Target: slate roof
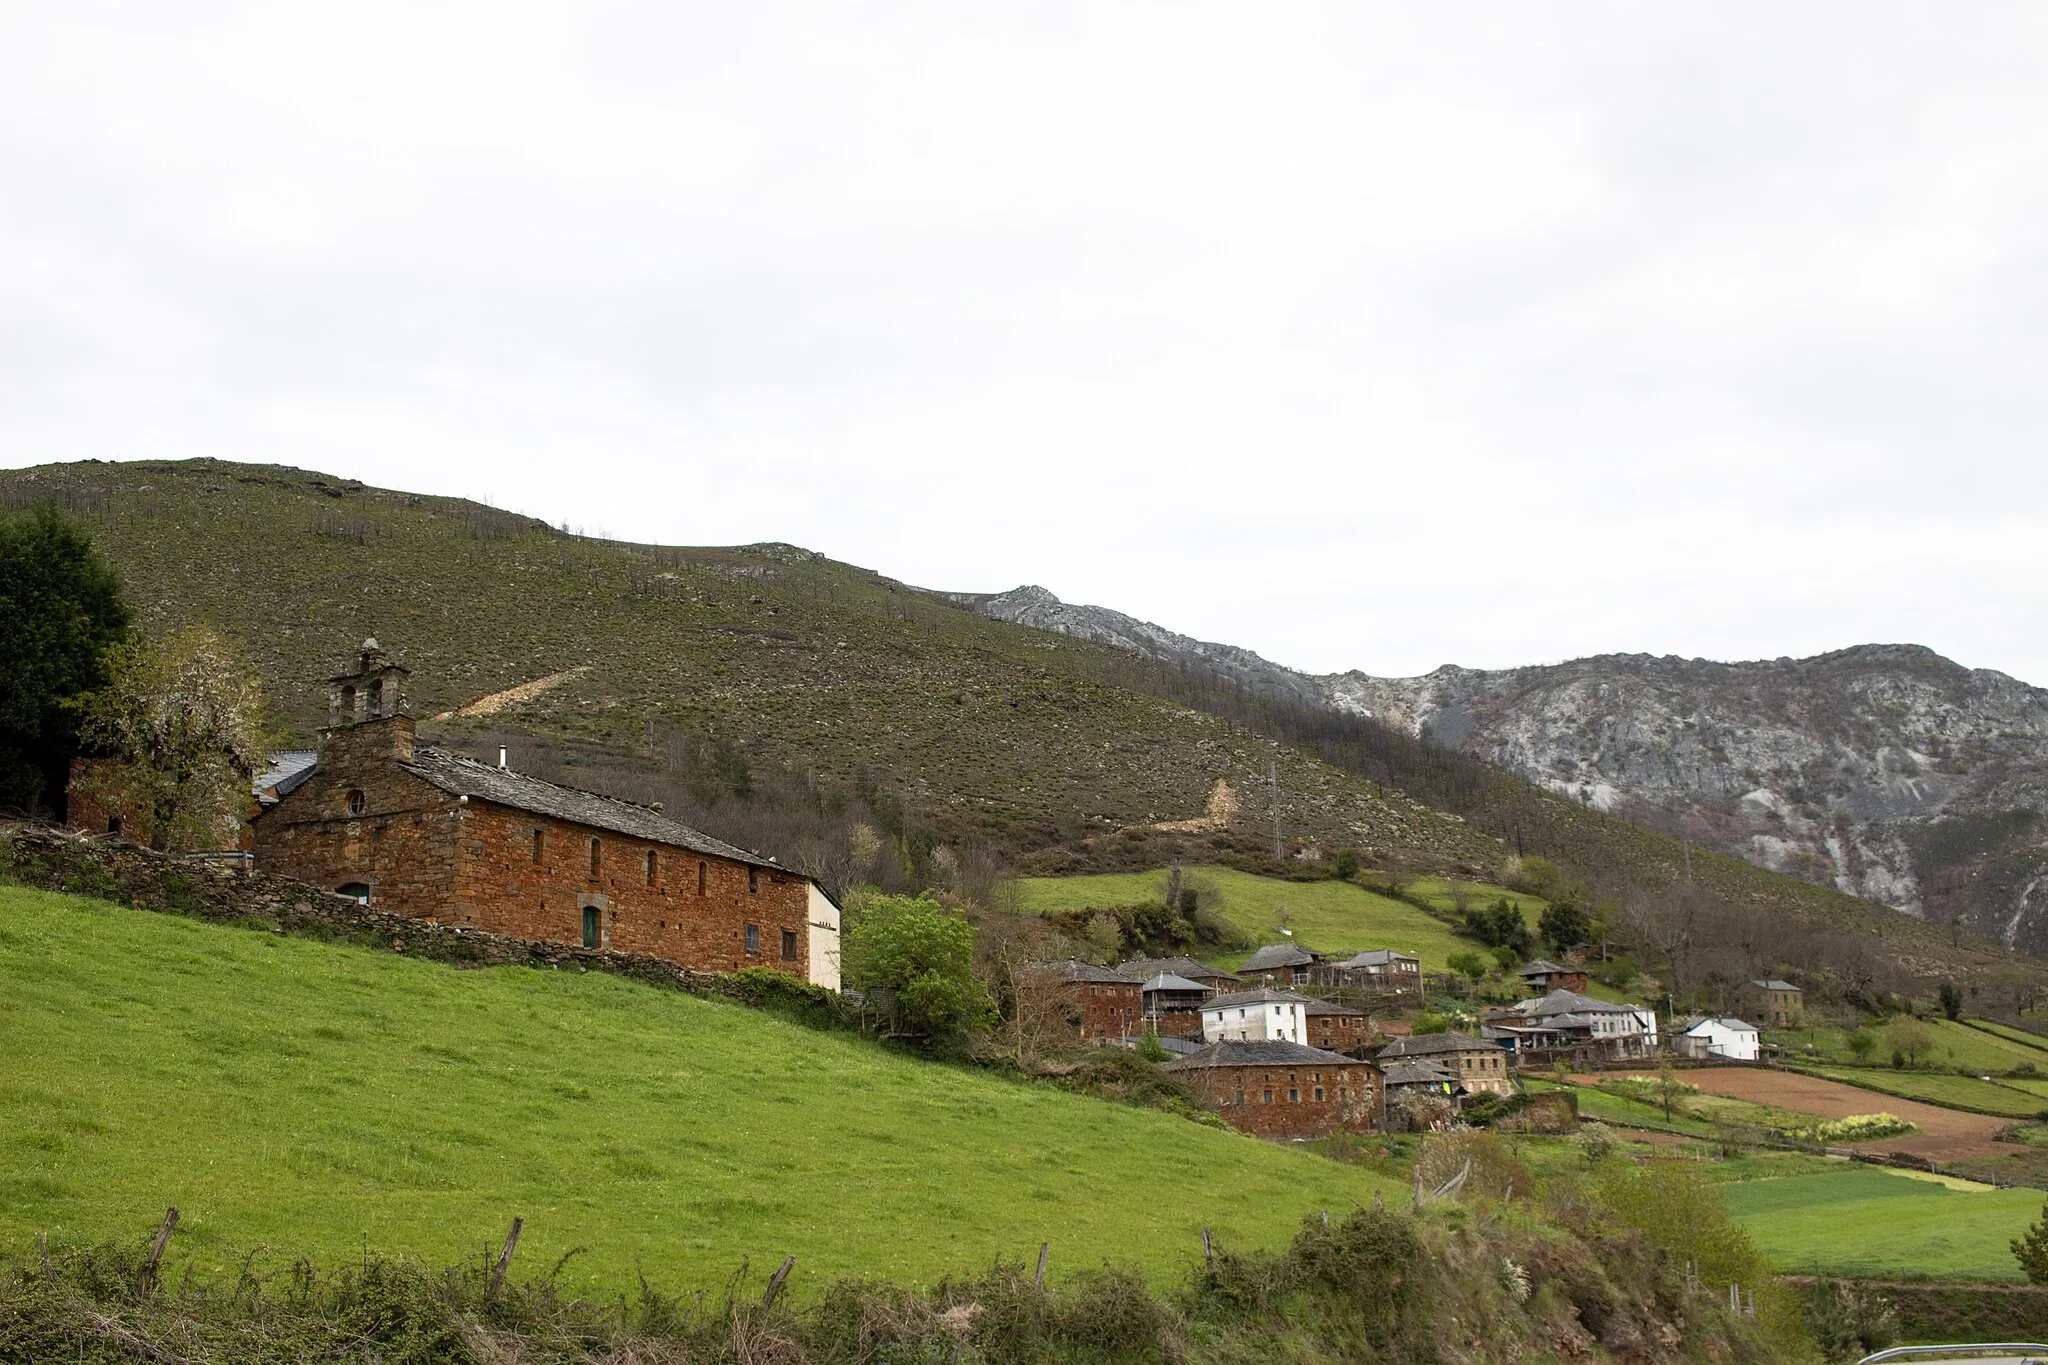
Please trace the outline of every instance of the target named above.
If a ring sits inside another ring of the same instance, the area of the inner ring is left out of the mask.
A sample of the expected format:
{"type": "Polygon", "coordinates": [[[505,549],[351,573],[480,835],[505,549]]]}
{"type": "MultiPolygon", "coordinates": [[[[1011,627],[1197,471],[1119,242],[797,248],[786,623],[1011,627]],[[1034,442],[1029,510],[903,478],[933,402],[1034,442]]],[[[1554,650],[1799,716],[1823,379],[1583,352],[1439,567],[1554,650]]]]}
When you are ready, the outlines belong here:
{"type": "Polygon", "coordinates": [[[1699,1018],[1689,1023],[1683,1032],[1688,1035],[1699,1029],[1709,1025],[1718,1025],[1729,1031],[1738,1032],[1761,1033],[1757,1027],[1734,1017],[1710,1017],[1699,1018]]]}
{"type": "Polygon", "coordinates": [[[1198,1052],[1162,1065],[1161,1069],[1171,1071],[1220,1068],[1238,1066],[1299,1066],[1303,1065],[1358,1066],[1369,1064],[1328,1051],[1282,1040],[1227,1040],[1208,1045],[1198,1052]]]}
{"type": "Polygon", "coordinates": [[[252,778],[252,793],[265,803],[274,803],[304,783],[312,774],[317,764],[318,754],[317,750],[291,750],[271,754],[267,768],[252,778]]]}
{"type": "Polygon", "coordinates": [[[1571,973],[1577,970],[1545,959],[1537,959],[1531,961],[1518,970],[1517,974],[1524,977],[1545,976],[1549,975],[1571,973]]]}
{"type": "Polygon", "coordinates": [[[1163,973],[1175,974],[1193,980],[1222,980],[1234,982],[1240,980],[1236,974],[1207,965],[1187,956],[1173,956],[1162,958],[1142,958],[1129,960],[1119,964],[1117,970],[1136,980],[1144,980],[1163,973]]]}
{"type": "Polygon", "coordinates": [[[1754,980],[1749,983],[1759,989],[1782,991],[1799,991],[1800,988],[1788,982],[1776,979],[1768,980],[1754,980]]]}
{"type": "Polygon", "coordinates": [[[1512,1008],[1512,1013],[1539,1018],[1548,1018],[1559,1015],[1580,1015],[1626,1013],[1633,1014],[1641,1007],[1613,1004],[1560,988],[1545,996],[1521,1002],[1512,1008]]]}
{"type": "Polygon", "coordinates": [[[1309,1016],[1364,1016],[1364,1011],[1332,1002],[1320,1000],[1311,1000],[1303,1010],[1303,1014],[1309,1016]]]}
{"type": "Polygon", "coordinates": [[[1131,986],[1137,984],[1129,978],[1114,970],[1073,959],[1062,959],[1039,964],[1056,972],[1063,981],[1113,984],[1123,986],[1131,986]]]}
{"type": "Polygon", "coordinates": [[[1160,1035],[1154,1040],[1165,1050],[1178,1056],[1188,1056],[1203,1050],[1204,1044],[1187,1039],[1160,1035]]]}
{"type": "Polygon", "coordinates": [[[1397,1062],[1383,1069],[1385,1084],[1390,1087],[1405,1084],[1428,1084],[1439,1085],[1457,1082],[1457,1077],[1438,1064],[1422,1060],[1397,1062]]]}
{"type": "Polygon", "coordinates": [[[1397,950],[1387,949],[1361,951],[1345,961],[1336,964],[1339,968],[1356,969],[1386,966],[1395,961],[1420,962],[1416,955],[1401,953],[1397,950]]]}
{"type": "Polygon", "coordinates": [[[647,807],[556,784],[482,763],[435,747],[419,746],[411,761],[399,764],[404,770],[448,793],[681,848],[755,866],[785,871],[772,859],[736,847],[681,824],[647,807]]]}
{"type": "Polygon", "coordinates": [[[1142,989],[1148,993],[1159,991],[1200,992],[1214,994],[1214,988],[1202,983],[1169,973],[1162,973],[1142,983],[1142,989]]]}
{"type": "Polygon", "coordinates": [[[1205,1003],[1203,1009],[1227,1008],[1269,1003],[1295,1003],[1305,1005],[1317,1003],[1306,997],[1278,989],[1263,988],[1215,996],[1205,1003]]]}
{"type": "Polygon", "coordinates": [[[1394,1057],[1413,1058],[1468,1051],[1500,1050],[1496,1043],[1455,1032],[1439,1032],[1404,1038],[1395,1038],[1386,1045],[1379,1054],[1382,1059],[1394,1057]]]}
{"type": "Polygon", "coordinates": [[[1313,965],[1320,960],[1319,956],[1297,944],[1271,944],[1260,948],[1239,969],[1240,975],[1258,971],[1285,967],[1313,965]]]}

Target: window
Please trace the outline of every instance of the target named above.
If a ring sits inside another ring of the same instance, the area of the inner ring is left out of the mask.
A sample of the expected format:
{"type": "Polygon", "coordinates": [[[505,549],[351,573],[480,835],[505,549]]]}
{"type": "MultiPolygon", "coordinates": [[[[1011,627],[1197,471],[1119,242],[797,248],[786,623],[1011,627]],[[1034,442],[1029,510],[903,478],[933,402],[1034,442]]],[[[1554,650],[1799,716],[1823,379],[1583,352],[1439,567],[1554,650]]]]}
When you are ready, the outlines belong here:
{"type": "Polygon", "coordinates": [[[759,869],[749,864],[747,879],[747,889],[749,894],[758,894],[758,887],[759,869]]]}
{"type": "Polygon", "coordinates": [[[1288,1101],[1291,1103],[1299,1103],[1299,1093],[1298,1089],[1290,1088],[1288,1092],[1288,1101]]]}
{"type": "Polygon", "coordinates": [[[1245,1092],[1240,1088],[1235,1091],[1234,1103],[1240,1105],[1245,1104],[1245,1092]]]}
{"type": "Polygon", "coordinates": [[[369,904],[371,897],[371,889],[369,885],[362,882],[350,882],[337,887],[338,894],[352,898],[365,905],[369,904]]]}
{"type": "Polygon", "coordinates": [[[749,954],[758,954],[760,950],[760,933],[758,925],[749,923],[745,927],[744,933],[745,951],[749,954]]]}
{"type": "Polygon", "coordinates": [[[591,839],[589,847],[589,877],[594,880],[599,877],[601,864],[601,842],[596,839],[591,839]]]}
{"type": "Polygon", "coordinates": [[[645,856],[646,866],[645,878],[647,886],[652,886],[656,884],[658,868],[658,856],[656,851],[650,849],[645,856]]]}
{"type": "Polygon", "coordinates": [[[781,960],[791,962],[798,960],[798,948],[797,935],[794,930],[784,929],[781,933],[781,960]]]}
{"type": "Polygon", "coordinates": [[[1314,1088],[1313,1095],[1315,1101],[1321,1104],[1325,1099],[1325,1092],[1322,1086],[1318,1086],[1314,1088]]]}
{"type": "Polygon", "coordinates": [[[534,865],[538,865],[542,862],[544,842],[544,831],[536,827],[532,832],[531,860],[534,865]]]}
{"type": "Polygon", "coordinates": [[[582,943],[585,948],[594,949],[599,947],[600,935],[600,912],[597,906],[585,906],[582,910],[582,943]]]}
{"type": "Polygon", "coordinates": [[[373,717],[381,714],[382,708],[384,687],[382,679],[372,680],[369,688],[368,701],[368,713],[373,717]]]}
{"type": "Polygon", "coordinates": [[[1269,1088],[1263,1089],[1263,1097],[1262,1102],[1269,1105],[1273,1102],[1273,1091],[1269,1088]]]}
{"type": "Polygon", "coordinates": [[[697,865],[697,895],[702,896],[706,895],[707,881],[707,864],[701,860],[697,865]]]}
{"type": "Polygon", "coordinates": [[[350,816],[361,816],[367,811],[367,798],[366,793],[359,789],[351,789],[347,794],[346,801],[347,811],[350,816]]]}

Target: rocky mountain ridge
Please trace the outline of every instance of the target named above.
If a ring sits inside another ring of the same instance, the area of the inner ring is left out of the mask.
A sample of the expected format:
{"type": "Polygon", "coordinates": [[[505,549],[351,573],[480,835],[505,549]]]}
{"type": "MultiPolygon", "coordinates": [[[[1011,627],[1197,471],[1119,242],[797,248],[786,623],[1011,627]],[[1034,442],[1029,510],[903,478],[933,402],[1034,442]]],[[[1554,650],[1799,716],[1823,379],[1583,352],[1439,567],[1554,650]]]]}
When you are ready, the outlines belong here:
{"type": "Polygon", "coordinates": [[[1729,663],[1642,655],[1604,655],[1560,664],[1485,671],[1447,665],[1417,678],[1301,674],[1239,647],[1198,641],[1105,608],[1067,605],[1041,587],[954,599],[986,615],[1116,645],[1157,659],[1223,670],[1252,688],[1362,714],[1481,758],[1587,805],[1734,856],[2036,953],[2048,952],[2048,693],[1993,670],[1967,669],[1919,645],[1869,644],[1810,658],[1729,663]]]}

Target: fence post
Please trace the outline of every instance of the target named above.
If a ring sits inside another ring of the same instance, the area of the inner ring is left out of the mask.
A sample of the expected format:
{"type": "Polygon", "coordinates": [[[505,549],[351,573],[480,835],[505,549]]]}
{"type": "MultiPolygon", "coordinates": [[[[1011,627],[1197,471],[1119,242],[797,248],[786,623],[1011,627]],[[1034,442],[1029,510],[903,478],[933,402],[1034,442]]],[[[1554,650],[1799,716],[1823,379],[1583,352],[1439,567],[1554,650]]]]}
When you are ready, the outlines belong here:
{"type": "Polygon", "coordinates": [[[138,1298],[146,1298],[155,1285],[161,1260],[166,1250],[168,1242],[179,1220],[179,1211],[176,1206],[170,1206],[167,1211],[138,1277],[136,1293],[138,1298]]]}
{"type": "Polygon", "coordinates": [[[523,1218],[515,1216],[491,1275],[487,1291],[487,1301],[494,1301],[501,1289],[518,1242],[523,1225],[523,1218]]]}
{"type": "Polygon", "coordinates": [[[1206,1225],[1202,1229],[1202,1241],[1206,1266],[1209,1274],[1213,1277],[1215,1269],[1215,1261],[1210,1229],[1206,1225]]]}
{"type": "Polygon", "coordinates": [[[771,1307],[796,1263],[797,1257],[792,1254],[787,1256],[777,1271],[773,1273],[764,1292],[762,1303],[763,1310],[771,1307]]]}
{"type": "Polygon", "coordinates": [[[1034,1285],[1038,1287],[1043,1287],[1046,1275],[1049,1253],[1049,1242],[1042,1242],[1038,1257],[1034,1285]]]}

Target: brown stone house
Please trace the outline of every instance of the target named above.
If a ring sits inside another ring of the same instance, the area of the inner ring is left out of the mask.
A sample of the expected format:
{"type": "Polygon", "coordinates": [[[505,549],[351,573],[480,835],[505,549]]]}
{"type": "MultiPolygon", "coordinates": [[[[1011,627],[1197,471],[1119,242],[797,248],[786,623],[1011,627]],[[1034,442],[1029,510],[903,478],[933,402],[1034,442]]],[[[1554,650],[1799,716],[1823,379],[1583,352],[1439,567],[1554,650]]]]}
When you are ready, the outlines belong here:
{"type": "Polygon", "coordinates": [[[1180,1076],[1235,1129],[1273,1139],[1309,1139],[1377,1129],[1382,1119],[1380,1070],[1375,1064],[1287,1041],[1269,1039],[1218,1041],[1191,1055],[1163,1064],[1160,1070],[1180,1076]]]}
{"type": "Polygon", "coordinates": [[[1796,1027],[1803,1012],[1803,992],[1795,984],[1779,979],[1745,981],[1739,991],[1742,1013],[1772,1027],[1783,1028],[1796,1027]]]}
{"type": "Polygon", "coordinates": [[[1190,957],[1182,955],[1162,958],[1136,958],[1119,963],[1116,969],[1119,973],[1134,980],[1145,981],[1161,974],[1175,975],[1221,991],[1235,990],[1242,979],[1232,972],[1210,966],[1190,957]]]}
{"type": "Polygon", "coordinates": [[[1321,955],[1293,943],[1262,946],[1238,969],[1238,974],[1247,981],[1272,986],[1306,984],[1323,961],[1321,955]]]}
{"type": "Polygon", "coordinates": [[[1308,1045],[1335,1053],[1353,1054],[1370,1045],[1376,1035],[1372,1032],[1370,1017],[1363,1011],[1339,1004],[1321,1000],[1311,1000],[1303,1009],[1308,1045]]]}
{"type": "Polygon", "coordinates": [[[1217,993],[1211,986],[1170,973],[1163,972],[1141,983],[1144,1029],[1154,1035],[1185,1038],[1200,1038],[1202,1031],[1202,1006],[1217,993]]]}
{"type": "Polygon", "coordinates": [[[405,672],[367,641],[356,672],[333,680],[331,723],[322,733],[318,755],[251,823],[256,867],[350,894],[389,911],[523,938],[650,954],[695,970],[724,971],[753,966],[781,969],[831,989],[839,986],[839,911],[812,879],[669,819],[654,809],[547,782],[419,743],[403,695],[405,672]]]}
{"type": "Polygon", "coordinates": [[[1454,1032],[1440,1032],[1390,1040],[1376,1056],[1383,1067],[1396,1062],[1431,1062],[1441,1067],[1469,1093],[1513,1094],[1516,1088],[1510,1072],[1510,1055],[1499,1043],[1454,1032]]]}
{"type": "Polygon", "coordinates": [[[1568,966],[1540,958],[1526,963],[1517,973],[1534,993],[1545,994],[1561,989],[1576,992],[1585,992],[1589,985],[1589,974],[1581,967],[1568,966]]]}
{"type": "Polygon", "coordinates": [[[1066,958],[1041,965],[1060,984],[1069,1003],[1069,1015],[1081,1040],[1104,1046],[1143,1033],[1144,991],[1142,982],[1133,981],[1112,969],[1066,958]]]}

